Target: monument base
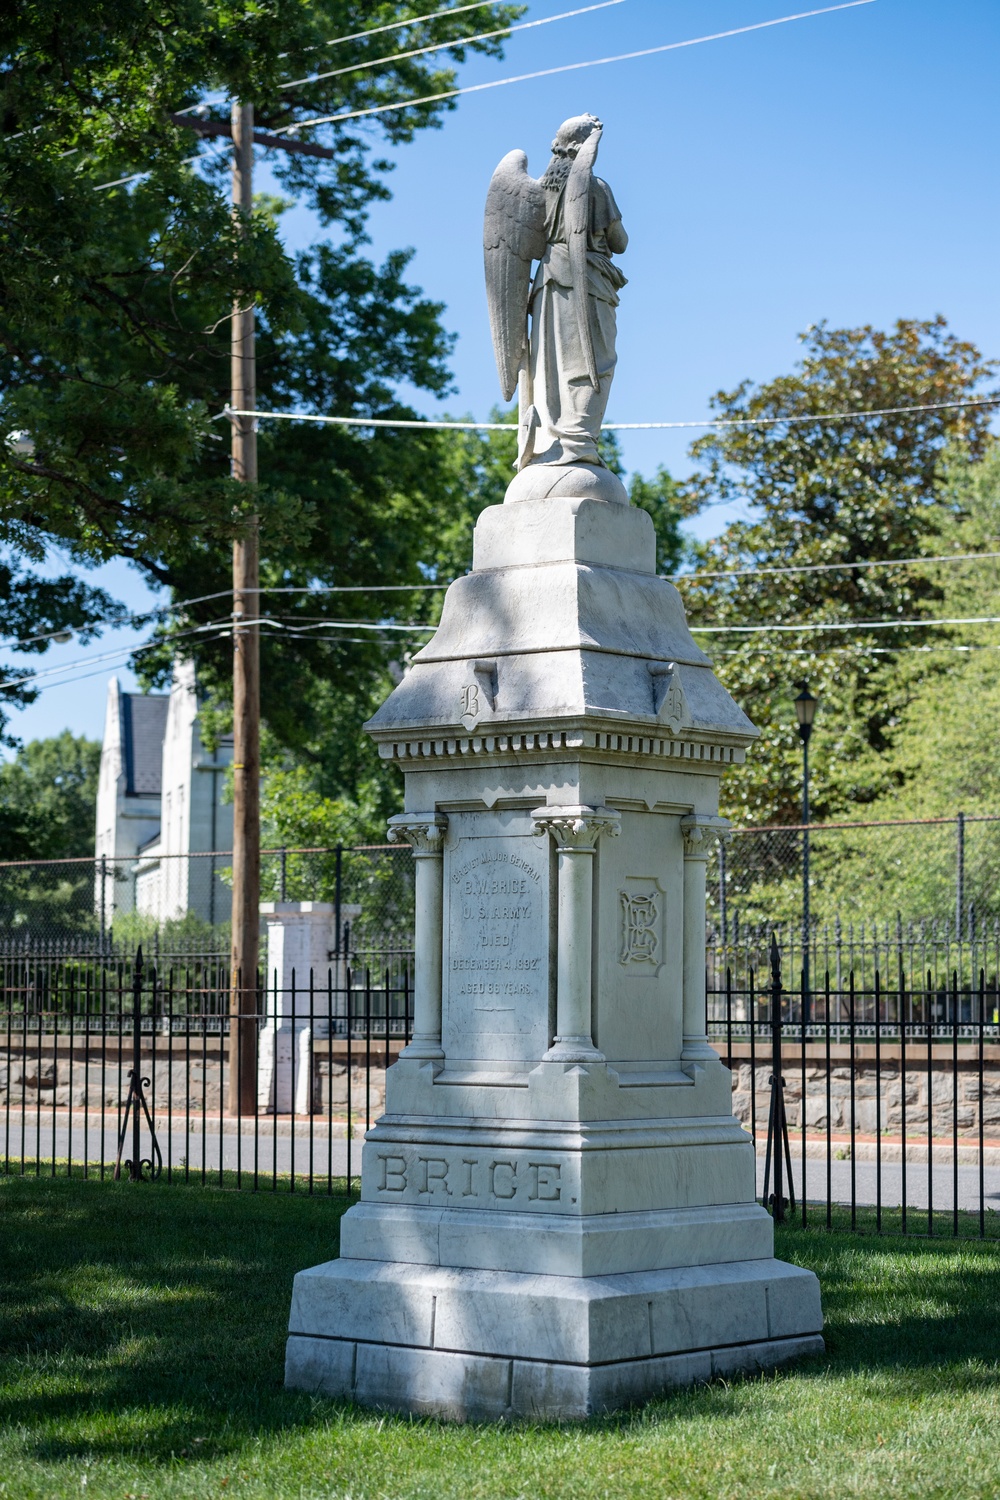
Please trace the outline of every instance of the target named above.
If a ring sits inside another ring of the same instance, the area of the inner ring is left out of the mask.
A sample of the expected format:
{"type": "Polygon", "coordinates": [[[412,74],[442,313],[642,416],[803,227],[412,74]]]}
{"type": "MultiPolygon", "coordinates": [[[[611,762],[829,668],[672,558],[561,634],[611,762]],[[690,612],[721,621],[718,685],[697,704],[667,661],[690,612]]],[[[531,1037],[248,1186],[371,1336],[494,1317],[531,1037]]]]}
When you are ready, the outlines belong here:
{"type": "Polygon", "coordinates": [[[377,1407],[462,1420],[516,1418],[573,1420],[640,1402],[673,1387],[769,1368],[824,1351],[819,1286],[814,1274],[771,1258],[606,1276],[574,1277],[436,1267],[341,1258],[300,1273],[295,1279],[286,1362],[286,1386],[377,1407]]]}

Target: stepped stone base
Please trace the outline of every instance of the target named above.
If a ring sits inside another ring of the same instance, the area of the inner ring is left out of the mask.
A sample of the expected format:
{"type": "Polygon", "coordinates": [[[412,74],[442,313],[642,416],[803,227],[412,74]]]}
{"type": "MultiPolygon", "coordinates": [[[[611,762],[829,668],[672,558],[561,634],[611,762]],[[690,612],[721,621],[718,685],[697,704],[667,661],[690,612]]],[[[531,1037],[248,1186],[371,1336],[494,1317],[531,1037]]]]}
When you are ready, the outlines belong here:
{"type": "Polygon", "coordinates": [[[342,1259],[301,1272],[295,1279],[286,1362],[286,1385],[375,1407],[462,1420],[526,1417],[571,1421],[643,1401],[673,1387],[770,1367],[824,1351],[819,1286],[814,1274],[773,1259],[594,1277],[549,1276],[342,1259]]]}

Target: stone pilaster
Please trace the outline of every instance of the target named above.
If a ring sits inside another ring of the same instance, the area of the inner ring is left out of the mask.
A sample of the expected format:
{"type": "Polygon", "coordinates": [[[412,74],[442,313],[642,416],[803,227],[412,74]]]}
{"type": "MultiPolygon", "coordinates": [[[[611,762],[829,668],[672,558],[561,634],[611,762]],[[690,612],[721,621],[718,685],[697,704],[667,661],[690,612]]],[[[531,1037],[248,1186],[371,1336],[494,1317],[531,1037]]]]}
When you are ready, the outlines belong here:
{"type": "Polygon", "coordinates": [[[444,814],[435,811],[426,813],[404,813],[391,818],[388,830],[388,841],[410,844],[415,862],[415,960],[414,983],[414,1034],[409,1044],[400,1055],[416,1059],[441,1060],[442,978],[443,845],[448,820],[444,814]]]}
{"type": "Polygon", "coordinates": [[[601,835],[616,836],[620,833],[620,815],[609,808],[585,806],[553,807],[537,808],[531,815],[539,831],[550,833],[558,844],[557,945],[557,1017],[555,1038],[544,1059],[553,1061],[604,1060],[592,1040],[593,865],[597,842],[601,835]]]}
{"type": "Polygon", "coordinates": [[[683,1030],[682,1061],[717,1060],[717,1055],[707,1038],[705,948],[706,914],[706,867],[718,841],[729,844],[732,838],[731,827],[727,819],[694,813],[682,818],[681,824],[684,846],[683,889],[683,1030]]]}

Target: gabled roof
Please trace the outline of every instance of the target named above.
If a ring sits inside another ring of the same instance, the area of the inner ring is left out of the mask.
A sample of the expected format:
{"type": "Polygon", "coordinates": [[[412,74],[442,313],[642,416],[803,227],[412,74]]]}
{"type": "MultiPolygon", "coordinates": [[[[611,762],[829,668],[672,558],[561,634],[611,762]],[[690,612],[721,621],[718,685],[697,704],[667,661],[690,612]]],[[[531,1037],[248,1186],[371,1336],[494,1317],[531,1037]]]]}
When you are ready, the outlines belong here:
{"type": "Polygon", "coordinates": [[[122,752],[126,782],[125,794],[129,796],[160,796],[162,787],[162,756],[169,698],[168,694],[142,694],[122,693],[121,698],[122,752]]]}

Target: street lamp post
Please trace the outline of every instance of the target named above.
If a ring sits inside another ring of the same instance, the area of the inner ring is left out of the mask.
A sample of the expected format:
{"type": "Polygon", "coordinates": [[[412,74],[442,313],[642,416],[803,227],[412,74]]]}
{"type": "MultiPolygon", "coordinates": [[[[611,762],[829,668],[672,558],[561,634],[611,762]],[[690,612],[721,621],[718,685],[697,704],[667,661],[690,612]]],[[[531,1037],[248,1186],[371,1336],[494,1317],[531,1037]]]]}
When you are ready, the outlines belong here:
{"type": "Polygon", "coordinates": [[[809,759],[808,748],[815,716],[819,702],[809,691],[807,684],[803,682],[794,704],[803,754],[802,808],[803,840],[802,867],[802,999],[801,1012],[803,1029],[809,1024],[810,1018],[810,912],[809,867],[810,846],[809,837],[810,808],[809,799],[809,759]]]}

